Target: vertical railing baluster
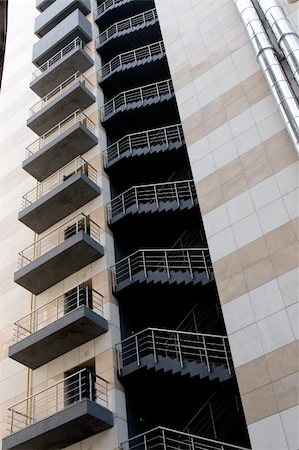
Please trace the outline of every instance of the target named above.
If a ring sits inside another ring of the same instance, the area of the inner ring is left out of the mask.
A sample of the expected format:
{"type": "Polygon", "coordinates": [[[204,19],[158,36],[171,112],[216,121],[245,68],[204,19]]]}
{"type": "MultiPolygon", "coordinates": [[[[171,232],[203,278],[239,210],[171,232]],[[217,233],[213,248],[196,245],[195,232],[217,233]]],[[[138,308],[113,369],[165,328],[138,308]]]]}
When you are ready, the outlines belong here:
{"type": "Polygon", "coordinates": [[[132,273],[131,264],[131,260],[129,256],[128,259],[128,264],[129,278],[131,282],[132,280],[132,273]]]}
{"type": "Polygon", "coordinates": [[[157,207],[158,209],[159,205],[158,196],[157,190],[157,187],[158,186],[154,185],[154,194],[157,207]]]}
{"type": "Polygon", "coordinates": [[[206,359],[206,363],[208,371],[209,373],[210,371],[210,364],[208,354],[206,342],[206,339],[204,335],[203,338],[203,342],[205,354],[206,359]]]}
{"type": "Polygon", "coordinates": [[[146,261],[145,253],[146,252],[142,251],[142,258],[143,266],[144,274],[145,278],[147,278],[147,274],[146,261]]]}
{"type": "Polygon", "coordinates": [[[163,446],[163,450],[167,450],[166,442],[165,431],[166,430],[162,429],[162,438],[163,446]]]}
{"type": "Polygon", "coordinates": [[[231,374],[231,369],[230,362],[228,356],[227,346],[227,342],[226,338],[222,338],[224,351],[225,352],[225,356],[227,367],[229,374],[231,374]]]}
{"type": "Polygon", "coordinates": [[[204,264],[205,271],[207,276],[207,280],[208,279],[210,278],[208,268],[206,261],[204,250],[202,250],[202,256],[204,264]]]}
{"type": "Polygon", "coordinates": [[[140,357],[139,350],[138,341],[138,337],[139,336],[135,335],[135,340],[136,354],[137,366],[140,366],[140,357]]]}
{"type": "Polygon", "coordinates": [[[168,279],[170,279],[170,273],[168,259],[167,251],[164,251],[165,263],[165,265],[167,273],[168,279]]]}
{"type": "Polygon", "coordinates": [[[153,353],[155,364],[157,364],[157,359],[156,346],[155,339],[154,330],[151,330],[152,343],[153,347],[153,353]]]}
{"type": "Polygon", "coordinates": [[[191,279],[195,278],[194,277],[192,265],[190,254],[189,250],[185,251],[187,252],[188,263],[190,272],[191,279]]]}
{"type": "Polygon", "coordinates": [[[181,345],[180,341],[180,337],[179,333],[176,333],[177,342],[178,346],[179,357],[181,368],[183,368],[184,367],[182,355],[181,345]]]}
{"type": "Polygon", "coordinates": [[[175,190],[175,194],[178,206],[180,206],[180,201],[178,191],[177,184],[175,181],[174,186],[175,190]]]}

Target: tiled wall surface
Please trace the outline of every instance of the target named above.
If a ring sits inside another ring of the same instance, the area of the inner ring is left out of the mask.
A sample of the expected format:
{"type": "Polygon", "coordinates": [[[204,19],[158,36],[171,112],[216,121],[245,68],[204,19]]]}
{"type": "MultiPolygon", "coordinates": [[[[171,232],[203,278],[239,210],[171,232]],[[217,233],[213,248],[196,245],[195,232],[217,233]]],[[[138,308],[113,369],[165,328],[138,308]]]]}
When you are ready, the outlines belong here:
{"type": "MultiPolygon", "coordinates": [[[[219,294],[230,342],[252,446],[254,450],[299,449],[299,375],[298,340],[299,318],[298,291],[299,278],[298,213],[298,186],[299,182],[298,159],[264,78],[232,0],[155,0],[188,148],[189,155],[214,268],[219,294]]],[[[281,1],[294,25],[298,26],[298,5],[288,6],[281,1]]]]}
{"type": "MultiPolygon", "coordinates": [[[[0,449],[2,439],[7,433],[7,415],[6,408],[29,395],[49,386],[63,378],[65,372],[95,357],[96,373],[109,381],[109,408],[114,414],[115,427],[68,448],[74,450],[96,450],[100,448],[110,450],[118,448],[119,442],[127,439],[124,393],[116,378],[116,358],[112,348],[120,339],[118,307],[116,302],[111,296],[110,275],[107,268],[114,262],[113,245],[111,234],[106,224],[106,215],[105,204],[109,199],[109,184],[102,167],[102,159],[100,153],[106,146],[105,132],[100,126],[98,109],[103,100],[101,90],[97,91],[97,103],[88,108],[86,114],[96,123],[96,133],[99,138],[99,144],[83,155],[98,171],[98,183],[103,191],[101,195],[64,220],[70,219],[81,212],[88,214],[102,228],[102,244],[105,249],[105,256],[35,297],[13,282],[13,275],[17,268],[17,253],[33,243],[34,233],[16,219],[21,206],[21,197],[36,185],[36,181],[21,168],[26,146],[32,143],[37,137],[26,125],[26,121],[29,116],[29,108],[40,99],[28,88],[35,68],[32,64],[32,45],[38,39],[33,35],[34,19],[38,12],[35,8],[35,0],[10,0],[8,10],[8,32],[2,88],[0,98],[0,137],[1,143],[0,162],[0,208],[1,212],[0,225],[1,234],[0,245],[0,275],[1,287],[0,310],[0,449]],[[109,332],[77,348],[33,371],[28,372],[26,367],[8,358],[8,348],[13,342],[13,322],[30,312],[31,306],[38,307],[64,293],[80,283],[92,279],[93,288],[104,295],[104,314],[109,323],[109,332]]],[[[92,42],[88,45],[93,51],[96,65],[83,74],[97,87],[97,72],[100,62],[92,42]]],[[[87,17],[92,23],[95,37],[99,33],[90,13],[87,17]]],[[[63,220],[44,233],[45,234],[64,222],[63,220]]],[[[97,5],[95,0],[91,2],[93,11],[97,5]]]]}

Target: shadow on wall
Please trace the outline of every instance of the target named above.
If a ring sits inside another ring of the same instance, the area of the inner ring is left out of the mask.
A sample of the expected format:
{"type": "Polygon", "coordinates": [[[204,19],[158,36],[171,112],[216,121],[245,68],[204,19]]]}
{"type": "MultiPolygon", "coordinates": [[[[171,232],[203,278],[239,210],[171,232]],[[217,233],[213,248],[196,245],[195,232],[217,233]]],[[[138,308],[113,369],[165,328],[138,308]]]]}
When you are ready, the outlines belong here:
{"type": "Polygon", "coordinates": [[[8,4],[8,0],[0,0],[0,89],[1,91],[1,87],[3,68],[4,62],[5,46],[6,42],[7,26],[7,16],[8,4]]]}

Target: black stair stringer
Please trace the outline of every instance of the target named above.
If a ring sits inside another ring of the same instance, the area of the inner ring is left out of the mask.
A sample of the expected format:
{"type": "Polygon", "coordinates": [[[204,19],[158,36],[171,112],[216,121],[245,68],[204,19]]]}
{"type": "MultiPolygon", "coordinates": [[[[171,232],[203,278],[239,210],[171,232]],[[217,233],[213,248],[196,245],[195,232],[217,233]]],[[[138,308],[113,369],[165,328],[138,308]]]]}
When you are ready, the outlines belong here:
{"type": "Polygon", "coordinates": [[[124,280],[118,282],[114,289],[114,294],[128,287],[132,287],[134,285],[143,283],[146,285],[158,285],[160,286],[167,283],[170,284],[174,284],[178,285],[183,284],[187,285],[188,284],[196,285],[199,284],[204,285],[208,283],[214,279],[213,273],[209,273],[209,278],[205,271],[194,271],[191,277],[190,271],[178,271],[170,270],[169,277],[165,269],[158,270],[148,270],[146,276],[144,271],[142,270],[133,275],[131,279],[127,278],[124,280]]]}
{"type": "Polygon", "coordinates": [[[185,359],[182,360],[182,366],[179,358],[157,355],[157,362],[155,362],[153,354],[149,354],[139,359],[139,366],[135,360],[124,367],[120,369],[119,376],[122,378],[135,374],[139,371],[147,371],[153,373],[162,373],[165,375],[185,377],[204,379],[206,378],[211,381],[215,380],[221,382],[223,382],[229,379],[234,375],[228,372],[227,366],[221,365],[211,364],[209,370],[207,365],[204,361],[185,359]]]}

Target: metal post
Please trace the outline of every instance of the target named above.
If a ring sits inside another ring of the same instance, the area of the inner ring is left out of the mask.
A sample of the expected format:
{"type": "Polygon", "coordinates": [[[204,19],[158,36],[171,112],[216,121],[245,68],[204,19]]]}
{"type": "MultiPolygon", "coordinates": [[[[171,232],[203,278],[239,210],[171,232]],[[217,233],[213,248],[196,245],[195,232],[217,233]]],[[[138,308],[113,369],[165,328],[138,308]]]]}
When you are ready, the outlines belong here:
{"type": "Polygon", "coordinates": [[[191,439],[191,450],[195,450],[194,440],[192,436],[191,439]]]}
{"type": "Polygon", "coordinates": [[[177,185],[175,182],[174,185],[176,198],[178,205],[179,207],[180,205],[180,201],[178,192],[177,185]]]}
{"type": "Polygon", "coordinates": [[[10,430],[10,434],[14,433],[13,432],[13,425],[14,415],[14,411],[15,410],[11,409],[11,417],[10,430]]]}
{"type": "Polygon", "coordinates": [[[144,442],[144,450],[147,450],[148,449],[147,444],[146,435],[144,435],[144,440],[143,438],[144,442]]]}
{"type": "Polygon", "coordinates": [[[77,302],[76,300],[77,306],[78,309],[80,305],[80,288],[78,285],[76,291],[77,298],[77,302]]]}
{"type": "Polygon", "coordinates": [[[138,344],[138,339],[137,335],[135,335],[135,339],[136,353],[137,362],[137,366],[140,366],[140,358],[138,344]]]}
{"type": "Polygon", "coordinates": [[[139,208],[138,196],[137,187],[134,187],[134,190],[136,203],[137,211],[139,208]]]}
{"type": "Polygon", "coordinates": [[[170,279],[170,273],[169,266],[168,262],[167,251],[164,252],[165,261],[165,265],[167,273],[168,279],[170,279]]]}
{"type": "Polygon", "coordinates": [[[92,374],[89,370],[88,374],[89,378],[89,398],[92,402],[93,400],[93,385],[92,374]]]}
{"type": "Polygon", "coordinates": [[[154,194],[157,207],[157,208],[159,207],[159,203],[158,199],[157,188],[155,184],[154,187],[154,194]]]}
{"type": "Polygon", "coordinates": [[[79,401],[82,401],[82,372],[79,372],[79,381],[78,379],[79,383],[79,401]]]}
{"type": "Polygon", "coordinates": [[[208,372],[210,372],[210,365],[208,355],[206,341],[205,336],[203,336],[204,352],[205,350],[206,361],[208,372]]]}
{"type": "MultiPolygon", "coordinates": [[[[58,412],[58,395],[59,397],[58,389],[58,385],[59,387],[58,383],[55,388],[55,398],[56,396],[55,401],[56,412],[58,412]]],[[[35,398],[34,396],[33,398],[35,398]]]]}
{"type": "Polygon", "coordinates": [[[194,200],[191,186],[191,182],[188,182],[188,186],[190,195],[190,197],[192,204],[194,204],[194,200]]]}
{"type": "Polygon", "coordinates": [[[128,262],[128,266],[129,276],[130,281],[132,281],[132,277],[131,262],[130,257],[127,258],[128,262]]]}
{"type": "Polygon", "coordinates": [[[166,430],[162,429],[162,436],[163,446],[163,450],[167,450],[166,444],[166,440],[165,431],[166,430]]]}
{"type": "Polygon", "coordinates": [[[118,372],[120,375],[120,373],[122,366],[121,349],[121,344],[118,346],[116,346],[117,360],[118,372]]]}
{"type": "Polygon", "coordinates": [[[176,336],[178,345],[179,357],[181,368],[183,368],[184,367],[182,355],[180,340],[179,333],[176,333],[176,336]]]}
{"type": "Polygon", "coordinates": [[[202,251],[202,256],[204,264],[205,270],[206,271],[207,279],[209,279],[210,278],[208,269],[205,256],[204,251],[203,249],[202,251]]]}
{"type": "Polygon", "coordinates": [[[227,351],[226,344],[227,342],[225,338],[222,338],[223,344],[225,355],[227,366],[227,368],[230,375],[231,373],[231,369],[227,351]]]}
{"type": "Polygon", "coordinates": [[[187,254],[188,262],[190,273],[191,279],[193,279],[194,278],[192,266],[191,262],[190,253],[187,249],[187,254]]]}
{"type": "Polygon", "coordinates": [[[155,364],[157,364],[157,360],[156,347],[155,343],[154,330],[151,330],[152,339],[153,349],[153,353],[155,364]]]}
{"type": "Polygon", "coordinates": [[[143,250],[142,253],[143,267],[145,278],[147,278],[147,274],[146,263],[145,253],[143,250]]]}

